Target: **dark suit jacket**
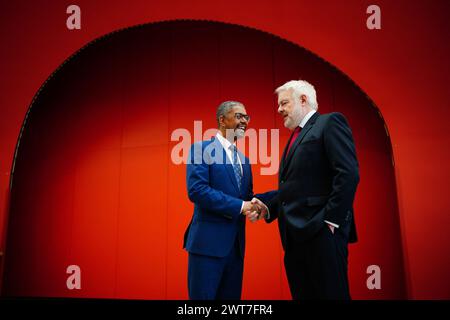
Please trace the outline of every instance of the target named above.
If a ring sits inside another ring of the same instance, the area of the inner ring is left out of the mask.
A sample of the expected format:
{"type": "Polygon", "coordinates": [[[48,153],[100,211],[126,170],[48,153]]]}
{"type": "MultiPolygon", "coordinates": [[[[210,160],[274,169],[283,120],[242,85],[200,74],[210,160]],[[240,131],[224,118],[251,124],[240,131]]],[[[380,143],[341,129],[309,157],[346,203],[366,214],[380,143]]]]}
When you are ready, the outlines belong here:
{"type": "MultiPolygon", "coordinates": [[[[229,161],[221,144],[218,139],[214,138],[208,141],[199,142],[192,145],[187,166],[187,187],[189,199],[194,203],[194,212],[190,223],[185,233],[183,246],[189,252],[208,256],[221,257],[227,256],[235,242],[236,236],[238,237],[241,255],[245,255],[245,216],[240,213],[243,200],[247,201],[253,198],[253,187],[251,167],[248,158],[238,151],[243,171],[243,176],[240,191],[239,189],[232,165],[229,161]]],[[[265,195],[260,195],[259,198],[266,199],[265,195]]],[[[269,192],[268,196],[273,197],[269,192]]]]}
{"type": "Polygon", "coordinates": [[[283,246],[285,250],[297,242],[301,242],[310,238],[324,226],[324,219],[340,225],[336,232],[341,232],[351,242],[356,242],[357,238],[353,212],[353,202],[357,186],[359,182],[359,172],[354,143],[351,130],[344,116],[339,113],[321,115],[317,111],[308,121],[293,144],[287,157],[285,148],[279,170],[278,194],[267,203],[270,211],[269,223],[278,217],[279,229],[283,246]]]}

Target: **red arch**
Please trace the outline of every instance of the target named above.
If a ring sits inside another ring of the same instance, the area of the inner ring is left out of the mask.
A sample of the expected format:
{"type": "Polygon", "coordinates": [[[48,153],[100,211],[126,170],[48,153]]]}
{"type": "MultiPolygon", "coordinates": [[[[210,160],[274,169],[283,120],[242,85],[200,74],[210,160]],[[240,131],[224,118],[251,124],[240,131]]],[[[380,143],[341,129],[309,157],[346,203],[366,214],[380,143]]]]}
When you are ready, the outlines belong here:
{"type": "MultiPolygon", "coordinates": [[[[185,22],[152,24],[112,34],[81,51],[64,65],[46,84],[34,102],[18,149],[11,193],[11,208],[6,257],[5,294],[16,295],[150,298],[185,298],[186,258],[181,248],[181,237],[191,213],[184,187],[184,168],[170,164],[170,131],[180,127],[192,128],[194,120],[203,120],[203,128],[214,127],[214,108],[221,100],[233,98],[245,102],[248,112],[255,114],[252,126],[258,128],[280,128],[282,148],[287,134],[275,113],[272,92],[276,85],[300,76],[312,82],[318,90],[319,105],[322,112],[340,111],[346,114],[353,128],[361,165],[361,182],[356,201],[356,216],[361,242],[351,249],[350,268],[351,284],[355,298],[403,298],[405,294],[403,267],[391,146],[378,111],[360,89],[334,68],[304,49],[264,33],[236,26],[207,22],[185,22]],[[79,293],[65,289],[65,265],[78,264],[82,267],[84,287],[79,293]],[[383,271],[383,292],[370,291],[365,287],[366,267],[371,264],[379,264],[383,271]],[[382,235],[373,230],[385,230],[382,235]],[[182,200],[175,204],[172,199],[182,200]]],[[[246,270],[257,270],[262,262],[265,270],[245,273],[244,298],[289,298],[281,262],[281,250],[275,225],[248,226],[248,248],[246,270]],[[255,244],[262,243],[264,250],[255,244]]],[[[257,192],[275,187],[275,177],[259,176],[259,164],[253,168],[257,192]]]]}

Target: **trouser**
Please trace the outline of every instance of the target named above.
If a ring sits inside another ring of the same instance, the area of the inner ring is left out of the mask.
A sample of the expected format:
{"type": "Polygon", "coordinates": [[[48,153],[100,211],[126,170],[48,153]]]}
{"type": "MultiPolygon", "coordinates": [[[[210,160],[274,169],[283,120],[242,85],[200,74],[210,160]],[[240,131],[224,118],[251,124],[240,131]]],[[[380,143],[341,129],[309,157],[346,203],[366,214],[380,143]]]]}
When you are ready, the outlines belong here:
{"type": "Polygon", "coordinates": [[[227,256],[221,258],[189,253],[188,262],[188,284],[189,298],[193,300],[237,300],[241,299],[243,271],[243,258],[240,252],[237,238],[231,251],[227,256]]]}
{"type": "Polygon", "coordinates": [[[295,300],[316,299],[350,300],[350,297],[347,272],[348,243],[346,238],[339,229],[334,229],[334,235],[326,224],[312,238],[300,243],[295,243],[285,252],[284,263],[292,298],[295,300]]]}

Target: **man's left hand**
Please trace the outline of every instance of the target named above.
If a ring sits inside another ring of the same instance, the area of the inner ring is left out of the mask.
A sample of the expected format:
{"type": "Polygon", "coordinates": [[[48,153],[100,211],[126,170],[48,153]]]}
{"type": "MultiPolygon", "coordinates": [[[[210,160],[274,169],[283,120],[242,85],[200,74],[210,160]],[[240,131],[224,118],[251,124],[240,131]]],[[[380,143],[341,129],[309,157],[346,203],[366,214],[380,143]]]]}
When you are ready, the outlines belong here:
{"type": "Polygon", "coordinates": [[[251,204],[253,205],[253,209],[251,212],[247,212],[246,215],[248,219],[252,222],[255,222],[262,219],[266,217],[268,211],[267,207],[263,202],[256,198],[251,199],[251,204]]]}

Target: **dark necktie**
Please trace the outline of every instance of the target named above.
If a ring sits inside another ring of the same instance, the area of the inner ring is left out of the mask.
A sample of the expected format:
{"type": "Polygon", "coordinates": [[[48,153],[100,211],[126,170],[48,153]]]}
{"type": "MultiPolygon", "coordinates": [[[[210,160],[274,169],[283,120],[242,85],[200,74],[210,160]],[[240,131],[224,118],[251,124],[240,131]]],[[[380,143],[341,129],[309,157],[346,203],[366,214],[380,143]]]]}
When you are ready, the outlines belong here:
{"type": "Polygon", "coordinates": [[[292,146],[294,142],[300,133],[301,132],[301,128],[299,125],[294,131],[294,132],[289,143],[289,145],[287,151],[285,155],[285,157],[286,159],[292,146]]]}
{"type": "Polygon", "coordinates": [[[235,145],[231,145],[230,148],[232,152],[233,166],[234,173],[236,178],[239,190],[241,189],[242,172],[241,171],[240,165],[238,159],[237,149],[235,145]]]}

